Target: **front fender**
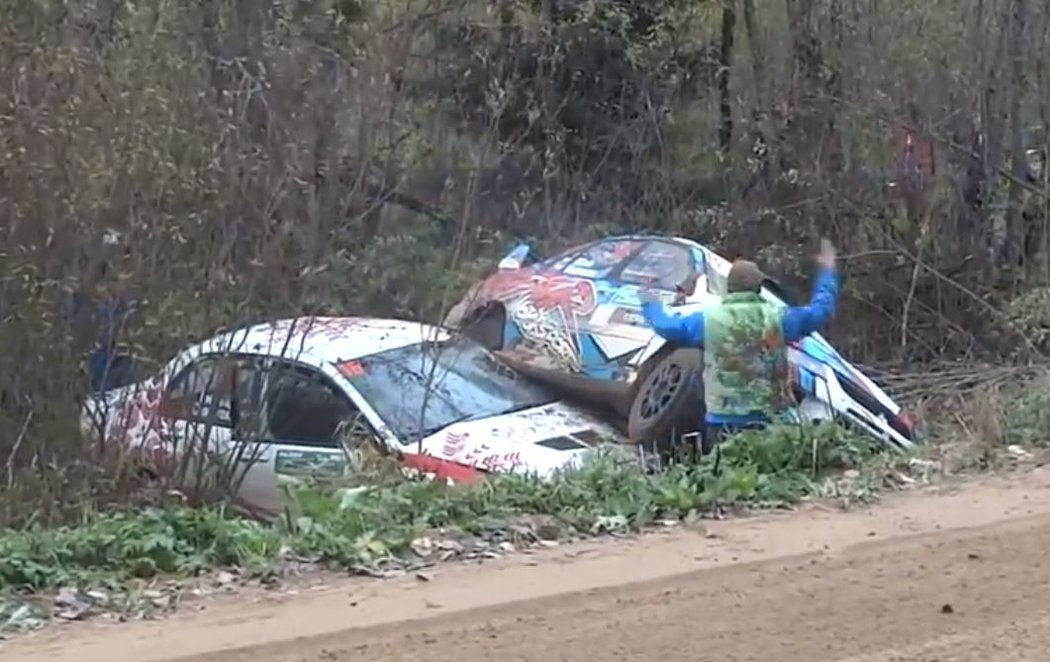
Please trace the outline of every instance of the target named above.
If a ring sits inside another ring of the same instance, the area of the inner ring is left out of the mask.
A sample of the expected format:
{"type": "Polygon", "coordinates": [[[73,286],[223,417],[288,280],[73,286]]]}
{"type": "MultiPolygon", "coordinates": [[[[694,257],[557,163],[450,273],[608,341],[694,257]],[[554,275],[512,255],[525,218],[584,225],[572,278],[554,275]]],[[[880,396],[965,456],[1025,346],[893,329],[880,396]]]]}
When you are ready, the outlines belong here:
{"type": "Polygon", "coordinates": [[[486,302],[482,301],[480,295],[483,284],[483,282],[476,283],[470,287],[464,297],[451,307],[445,315],[442,325],[447,328],[452,329],[458,329],[469,316],[486,302]]]}
{"type": "Polygon", "coordinates": [[[640,351],[636,355],[630,362],[631,365],[636,371],[639,370],[651,360],[658,352],[669,344],[664,338],[654,334],[646,346],[640,351]]]}

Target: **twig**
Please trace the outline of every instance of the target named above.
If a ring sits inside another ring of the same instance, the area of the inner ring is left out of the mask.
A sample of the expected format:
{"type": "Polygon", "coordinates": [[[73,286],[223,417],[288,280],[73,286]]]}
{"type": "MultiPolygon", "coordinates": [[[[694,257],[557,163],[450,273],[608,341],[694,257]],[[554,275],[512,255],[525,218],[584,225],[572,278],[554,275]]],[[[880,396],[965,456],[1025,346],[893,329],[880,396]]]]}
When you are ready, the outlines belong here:
{"type": "MultiPolygon", "coordinates": [[[[914,300],[918,283],[919,271],[919,263],[917,259],[912,270],[910,287],[905,301],[902,313],[900,344],[902,350],[906,349],[907,343],[907,328],[911,306],[914,300]]],[[[929,228],[932,212],[932,208],[928,208],[924,216],[923,225],[920,231],[920,237],[922,241],[916,258],[921,259],[926,247],[929,228]]]]}
{"type": "Polygon", "coordinates": [[[975,437],[975,436],[969,427],[966,423],[964,417],[959,413],[955,411],[954,416],[956,421],[960,426],[966,435],[972,439],[975,437]]]}
{"type": "Polygon", "coordinates": [[[896,396],[907,399],[914,397],[928,397],[937,395],[956,396],[981,388],[996,387],[1011,383],[1019,383],[1049,372],[1050,368],[1046,365],[1034,366],[1007,366],[1003,367],[981,366],[954,367],[938,370],[927,371],[919,374],[887,375],[882,379],[896,396]]]}
{"type": "Polygon", "coordinates": [[[909,316],[912,303],[914,300],[917,287],[920,266],[917,261],[913,266],[910,286],[903,308],[902,313],[900,339],[900,346],[902,350],[906,348],[907,344],[907,336],[909,316]]]}
{"type": "Polygon", "coordinates": [[[26,436],[28,428],[33,418],[34,410],[30,410],[27,415],[19,434],[8,457],[6,462],[7,474],[7,489],[11,491],[14,487],[14,463],[18,452],[26,436]]]}

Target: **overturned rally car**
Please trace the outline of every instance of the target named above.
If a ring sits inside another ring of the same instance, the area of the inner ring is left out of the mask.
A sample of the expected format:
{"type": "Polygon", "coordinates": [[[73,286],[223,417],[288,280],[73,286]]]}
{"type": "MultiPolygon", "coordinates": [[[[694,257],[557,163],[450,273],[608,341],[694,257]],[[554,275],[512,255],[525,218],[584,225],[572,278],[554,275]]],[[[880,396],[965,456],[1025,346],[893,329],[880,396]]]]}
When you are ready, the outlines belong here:
{"type": "Polygon", "coordinates": [[[322,472],[344,474],[365,446],[396,456],[412,469],[460,481],[469,481],[490,472],[518,472],[545,476],[576,465],[596,446],[625,442],[613,428],[562,401],[547,387],[524,378],[474,341],[432,326],[405,321],[361,318],[295,318],[224,332],[179,353],[154,378],[101,393],[86,402],[82,424],[88,433],[121,442],[155,472],[167,470],[194,448],[206,448],[209,457],[231,459],[243,468],[238,501],[257,511],[278,511],[283,501],[278,476],[322,472]]]}
{"type": "MultiPolygon", "coordinates": [[[[721,299],[731,263],[708,248],[688,239],[643,235],[609,237],[569,249],[537,262],[527,244],[518,244],[500,263],[498,272],[473,287],[446,317],[445,327],[460,329],[523,371],[594,402],[611,404],[624,419],[632,442],[653,442],[697,430],[702,418],[702,357],[695,348],[679,348],[653,333],[642,318],[639,294],[644,287],[652,287],[661,299],[683,313],[693,312],[721,299]]],[[[907,449],[920,442],[914,419],[866,375],[847,361],[818,333],[788,346],[790,373],[801,416],[812,421],[837,419],[859,428],[898,449],[907,449]]],[[[788,306],[788,295],[774,282],[768,281],[762,294],[767,300],[788,306]]]]}

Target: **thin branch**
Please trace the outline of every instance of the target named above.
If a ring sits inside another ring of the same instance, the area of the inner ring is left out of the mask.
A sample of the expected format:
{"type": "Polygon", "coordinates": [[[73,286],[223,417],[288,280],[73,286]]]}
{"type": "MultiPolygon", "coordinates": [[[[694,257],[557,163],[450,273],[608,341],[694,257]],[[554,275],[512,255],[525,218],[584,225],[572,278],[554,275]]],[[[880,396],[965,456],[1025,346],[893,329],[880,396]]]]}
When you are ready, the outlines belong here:
{"type": "Polygon", "coordinates": [[[11,491],[14,487],[15,475],[15,467],[14,465],[18,452],[26,437],[27,431],[34,415],[32,408],[27,415],[6,462],[7,476],[7,489],[11,491]]]}

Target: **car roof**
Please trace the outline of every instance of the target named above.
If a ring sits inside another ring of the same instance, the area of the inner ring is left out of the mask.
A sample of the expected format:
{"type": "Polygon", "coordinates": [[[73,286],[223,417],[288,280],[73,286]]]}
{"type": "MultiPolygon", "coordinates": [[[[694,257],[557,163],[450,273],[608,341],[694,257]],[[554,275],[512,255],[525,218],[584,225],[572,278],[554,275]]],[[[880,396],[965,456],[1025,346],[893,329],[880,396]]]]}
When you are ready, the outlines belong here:
{"type": "Polygon", "coordinates": [[[593,243],[598,243],[608,241],[631,240],[656,240],[673,241],[678,238],[656,233],[642,232],[638,233],[630,233],[610,235],[598,238],[591,241],[585,242],[580,245],[585,245],[593,243]]]}
{"type": "Polygon", "coordinates": [[[693,240],[684,237],[667,235],[655,233],[634,233],[630,234],[625,234],[613,235],[580,244],[581,247],[587,245],[609,241],[628,240],[648,241],[653,240],[667,242],[681,243],[707,250],[706,246],[693,240]]]}
{"type": "Polygon", "coordinates": [[[433,325],[403,320],[359,317],[298,317],[247,326],[220,333],[199,345],[201,353],[234,353],[284,357],[298,362],[320,366],[325,363],[355,359],[427,341],[442,340],[449,338],[448,332],[433,325]]]}

